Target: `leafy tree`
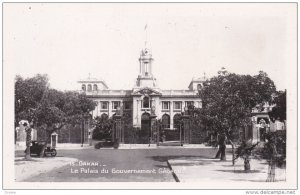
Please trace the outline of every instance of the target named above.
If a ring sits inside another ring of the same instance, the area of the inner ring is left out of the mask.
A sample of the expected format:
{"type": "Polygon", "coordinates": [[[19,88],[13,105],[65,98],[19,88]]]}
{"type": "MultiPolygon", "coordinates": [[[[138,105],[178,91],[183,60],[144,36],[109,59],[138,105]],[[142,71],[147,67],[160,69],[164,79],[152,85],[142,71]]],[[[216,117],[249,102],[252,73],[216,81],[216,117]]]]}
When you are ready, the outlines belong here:
{"type": "Polygon", "coordinates": [[[286,120],[286,91],[277,91],[272,103],[275,104],[275,105],[269,113],[268,112],[270,119],[274,122],[276,120],[283,122],[286,120]]]}
{"type": "MultiPolygon", "coordinates": [[[[93,139],[101,140],[104,139],[112,139],[112,133],[114,125],[114,116],[110,118],[109,117],[108,115],[104,114],[103,115],[95,117],[94,122],[95,128],[93,132],[93,139]]],[[[132,119],[131,114],[127,112],[123,112],[122,114],[122,118],[123,126],[125,129],[127,124],[128,125],[131,127],[132,119]]]]}
{"type": "MultiPolygon", "coordinates": [[[[199,92],[199,94],[202,99],[203,111],[205,120],[205,124],[208,129],[215,132],[220,135],[225,134],[232,146],[233,162],[234,164],[234,146],[233,139],[239,128],[249,124],[251,124],[251,116],[252,108],[258,105],[262,106],[263,104],[272,100],[272,95],[275,91],[275,86],[273,81],[269,78],[265,72],[260,71],[258,75],[253,76],[247,75],[240,75],[227,72],[224,67],[222,70],[218,72],[218,76],[213,77],[205,82],[204,81],[204,86],[199,92]]],[[[225,151],[224,147],[221,148],[225,151]]]]}
{"type": "Polygon", "coordinates": [[[94,129],[92,137],[97,140],[106,139],[111,139],[112,137],[113,124],[113,120],[112,119],[107,116],[109,115],[104,114],[100,116],[102,117],[97,116],[94,120],[95,125],[95,129],[94,129]]]}
{"type": "Polygon", "coordinates": [[[17,75],[15,79],[15,126],[18,126],[19,121],[23,119],[27,119],[30,123],[31,122],[33,118],[33,111],[38,107],[38,103],[40,102],[43,97],[44,92],[48,89],[49,86],[48,81],[48,77],[47,75],[43,75],[37,74],[37,75],[31,78],[23,79],[21,76],[17,75]]]}
{"type": "Polygon", "coordinates": [[[62,128],[66,123],[80,124],[84,118],[89,117],[89,112],[95,109],[96,104],[91,100],[87,98],[85,94],[80,94],[76,92],[64,92],[49,88],[48,78],[47,75],[37,75],[32,78],[24,79],[20,76],[16,76],[15,89],[15,107],[16,105],[15,114],[15,121],[17,122],[21,120],[21,119],[25,119],[34,124],[37,129],[45,129],[47,133],[47,138],[46,143],[49,142],[51,134],[56,131],[62,128]]]}

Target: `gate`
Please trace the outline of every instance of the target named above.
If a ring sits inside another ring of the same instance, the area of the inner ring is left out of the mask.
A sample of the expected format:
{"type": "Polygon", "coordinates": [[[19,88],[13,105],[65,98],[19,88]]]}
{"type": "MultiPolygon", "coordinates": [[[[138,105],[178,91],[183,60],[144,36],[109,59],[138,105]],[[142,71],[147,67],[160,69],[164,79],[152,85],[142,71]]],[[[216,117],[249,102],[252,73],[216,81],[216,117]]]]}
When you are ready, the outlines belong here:
{"type": "Polygon", "coordinates": [[[184,142],[184,134],[182,126],[182,124],[175,125],[173,129],[169,128],[169,125],[166,125],[162,123],[160,123],[159,128],[159,145],[162,146],[182,146],[184,142]]]}
{"type": "Polygon", "coordinates": [[[113,142],[124,143],[124,123],[121,119],[121,116],[115,116],[115,119],[113,127],[112,136],[112,140],[113,142]]]}

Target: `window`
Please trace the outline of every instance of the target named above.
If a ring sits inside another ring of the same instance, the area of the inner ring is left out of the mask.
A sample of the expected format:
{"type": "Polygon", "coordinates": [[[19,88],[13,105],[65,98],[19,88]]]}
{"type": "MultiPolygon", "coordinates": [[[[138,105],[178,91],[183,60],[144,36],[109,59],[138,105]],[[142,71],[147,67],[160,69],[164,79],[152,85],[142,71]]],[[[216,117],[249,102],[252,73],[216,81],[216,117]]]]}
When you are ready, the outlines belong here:
{"type": "Polygon", "coordinates": [[[169,110],[169,102],[165,101],[163,102],[162,103],[162,110],[169,110]]]}
{"type": "Polygon", "coordinates": [[[101,110],[108,110],[108,102],[101,102],[101,110]]]}
{"type": "Polygon", "coordinates": [[[174,115],[173,120],[174,128],[179,129],[180,128],[181,120],[181,116],[182,118],[181,114],[178,114],[178,113],[174,115]]]}
{"type": "Polygon", "coordinates": [[[113,102],[112,103],[112,109],[115,110],[120,106],[120,102],[119,101],[115,101],[113,102]]]}
{"type": "Polygon", "coordinates": [[[202,86],[203,85],[199,84],[197,86],[197,90],[201,90],[202,86]]]}
{"type": "Polygon", "coordinates": [[[131,103],[129,102],[124,102],[123,105],[125,110],[130,110],[131,108],[131,103]]]}
{"type": "Polygon", "coordinates": [[[192,101],[186,101],[186,107],[193,106],[194,106],[194,102],[192,101]]]}
{"type": "Polygon", "coordinates": [[[150,104],[149,97],[144,97],[143,100],[143,108],[150,108],[150,104]]]}
{"type": "Polygon", "coordinates": [[[84,84],[82,84],[82,90],[85,91],[86,91],[86,85],[84,84]]]}
{"type": "Polygon", "coordinates": [[[162,124],[164,128],[170,128],[170,116],[166,114],[165,113],[162,117],[162,124]]]}
{"type": "Polygon", "coordinates": [[[145,64],[145,75],[148,76],[148,71],[149,73],[148,68],[148,63],[147,62],[143,63],[145,64]]]}
{"type": "Polygon", "coordinates": [[[174,110],[181,110],[181,102],[174,102],[174,110]]]}
{"type": "Polygon", "coordinates": [[[93,90],[96,91],[98,90],[97,84],[94,84],[93,86],[93,90]]]}
{"type": "Polygon", "coordinates": [[[92,91],[92,85],[90,84],[88,84],[88,91],[92,91]]]}

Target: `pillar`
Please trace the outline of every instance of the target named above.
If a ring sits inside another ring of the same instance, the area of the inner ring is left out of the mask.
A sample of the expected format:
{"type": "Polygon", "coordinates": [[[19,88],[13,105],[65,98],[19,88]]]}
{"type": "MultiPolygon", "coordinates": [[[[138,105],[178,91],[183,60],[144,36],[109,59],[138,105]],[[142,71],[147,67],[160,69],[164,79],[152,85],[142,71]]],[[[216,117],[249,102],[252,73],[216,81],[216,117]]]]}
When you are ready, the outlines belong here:
{"type": "Polygon", "coordinates": [[[92,146],[92,139],[93,129],[89,129],[88,132],[88,140],[89,146],[92,146]]]}
{"type": "Polygon", "coordinates": [[[151,124],[151,138],[150,142],[151,144],[155,143],[159,143],[157,142],[158,140],[158,129],[156,121],[156,117],[157,117],[156,115],[152,115],[150,116],[151,124]]]}
{"type": "Polygon", "coordinates": [[[32,128],[30,127],[25,127],[26,135],[26,152],[25,159],[30,159],[30,152],[31,138],[31,134],[32,128]]]}
{"type": "Polygon", "coordinates": [[[108,101],[108,117],[110,118],[112,115],[112,101],[108,101]]]}
{"type": "Polygon", "coordinates": [[[55,148],[57,146],[58,138],[58,134],[55,132],[51,134],[51,147],[55,148]]]}
{"type": "Polygon", "coordinates": [[[137,111],[137,127],[141,128],[141,105],[142,101],[140,100],[140,96],[138,100],[137,98],[137,109],[136,107],[137,111]]]}
{"type": "Polygon", "coordinates": [[[188,114],[188,109],[186,106],[184,109],[184,115],[182,116],[183,124],[183,133],[184,139],[183,137],[184,141],[183,139],[184,144],[189,144],[191,141],[191,137],[190,122],[190,116],[188,114]]]}
{"type": "Polygon", "coordinates": [[[170,129],[173,129],[173,101],[170,101],[170,129]]]}

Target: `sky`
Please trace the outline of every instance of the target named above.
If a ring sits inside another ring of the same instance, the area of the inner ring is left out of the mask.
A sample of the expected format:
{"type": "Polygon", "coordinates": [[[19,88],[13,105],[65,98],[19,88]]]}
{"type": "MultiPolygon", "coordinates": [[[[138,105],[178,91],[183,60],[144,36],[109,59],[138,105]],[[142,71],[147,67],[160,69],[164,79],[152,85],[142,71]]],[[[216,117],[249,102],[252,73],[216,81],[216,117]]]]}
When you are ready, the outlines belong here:
{"type": "Polygon", "coordinates": [[[156,78],[160,89],[187,89],[192,78],[202,77],[204,72],[208,78],[217,75],[217,71],[224,67],[231,73],[256,75],[261,70],[266,72],[280,90],[286,89],[290,83],[288,80],[291,70],[295,70],[296,52],[296,4],[262,4],[196,3],[156,3],[126,3],[120,4],[98,3],[8,3],[4,5],[3,18],[3,59],[4,69],[8,68],[12,79],[17,74],[27,78],[37,74],[48,74],[51,87],[62,90],[73,90],[80,89],[77,80],[86,78],[89,74],[105,81],[110,89],[132,89],[139,72],[139,55],[147,39],[147,46],[152,52],[154,60],[152,73],[156,78]]]}

